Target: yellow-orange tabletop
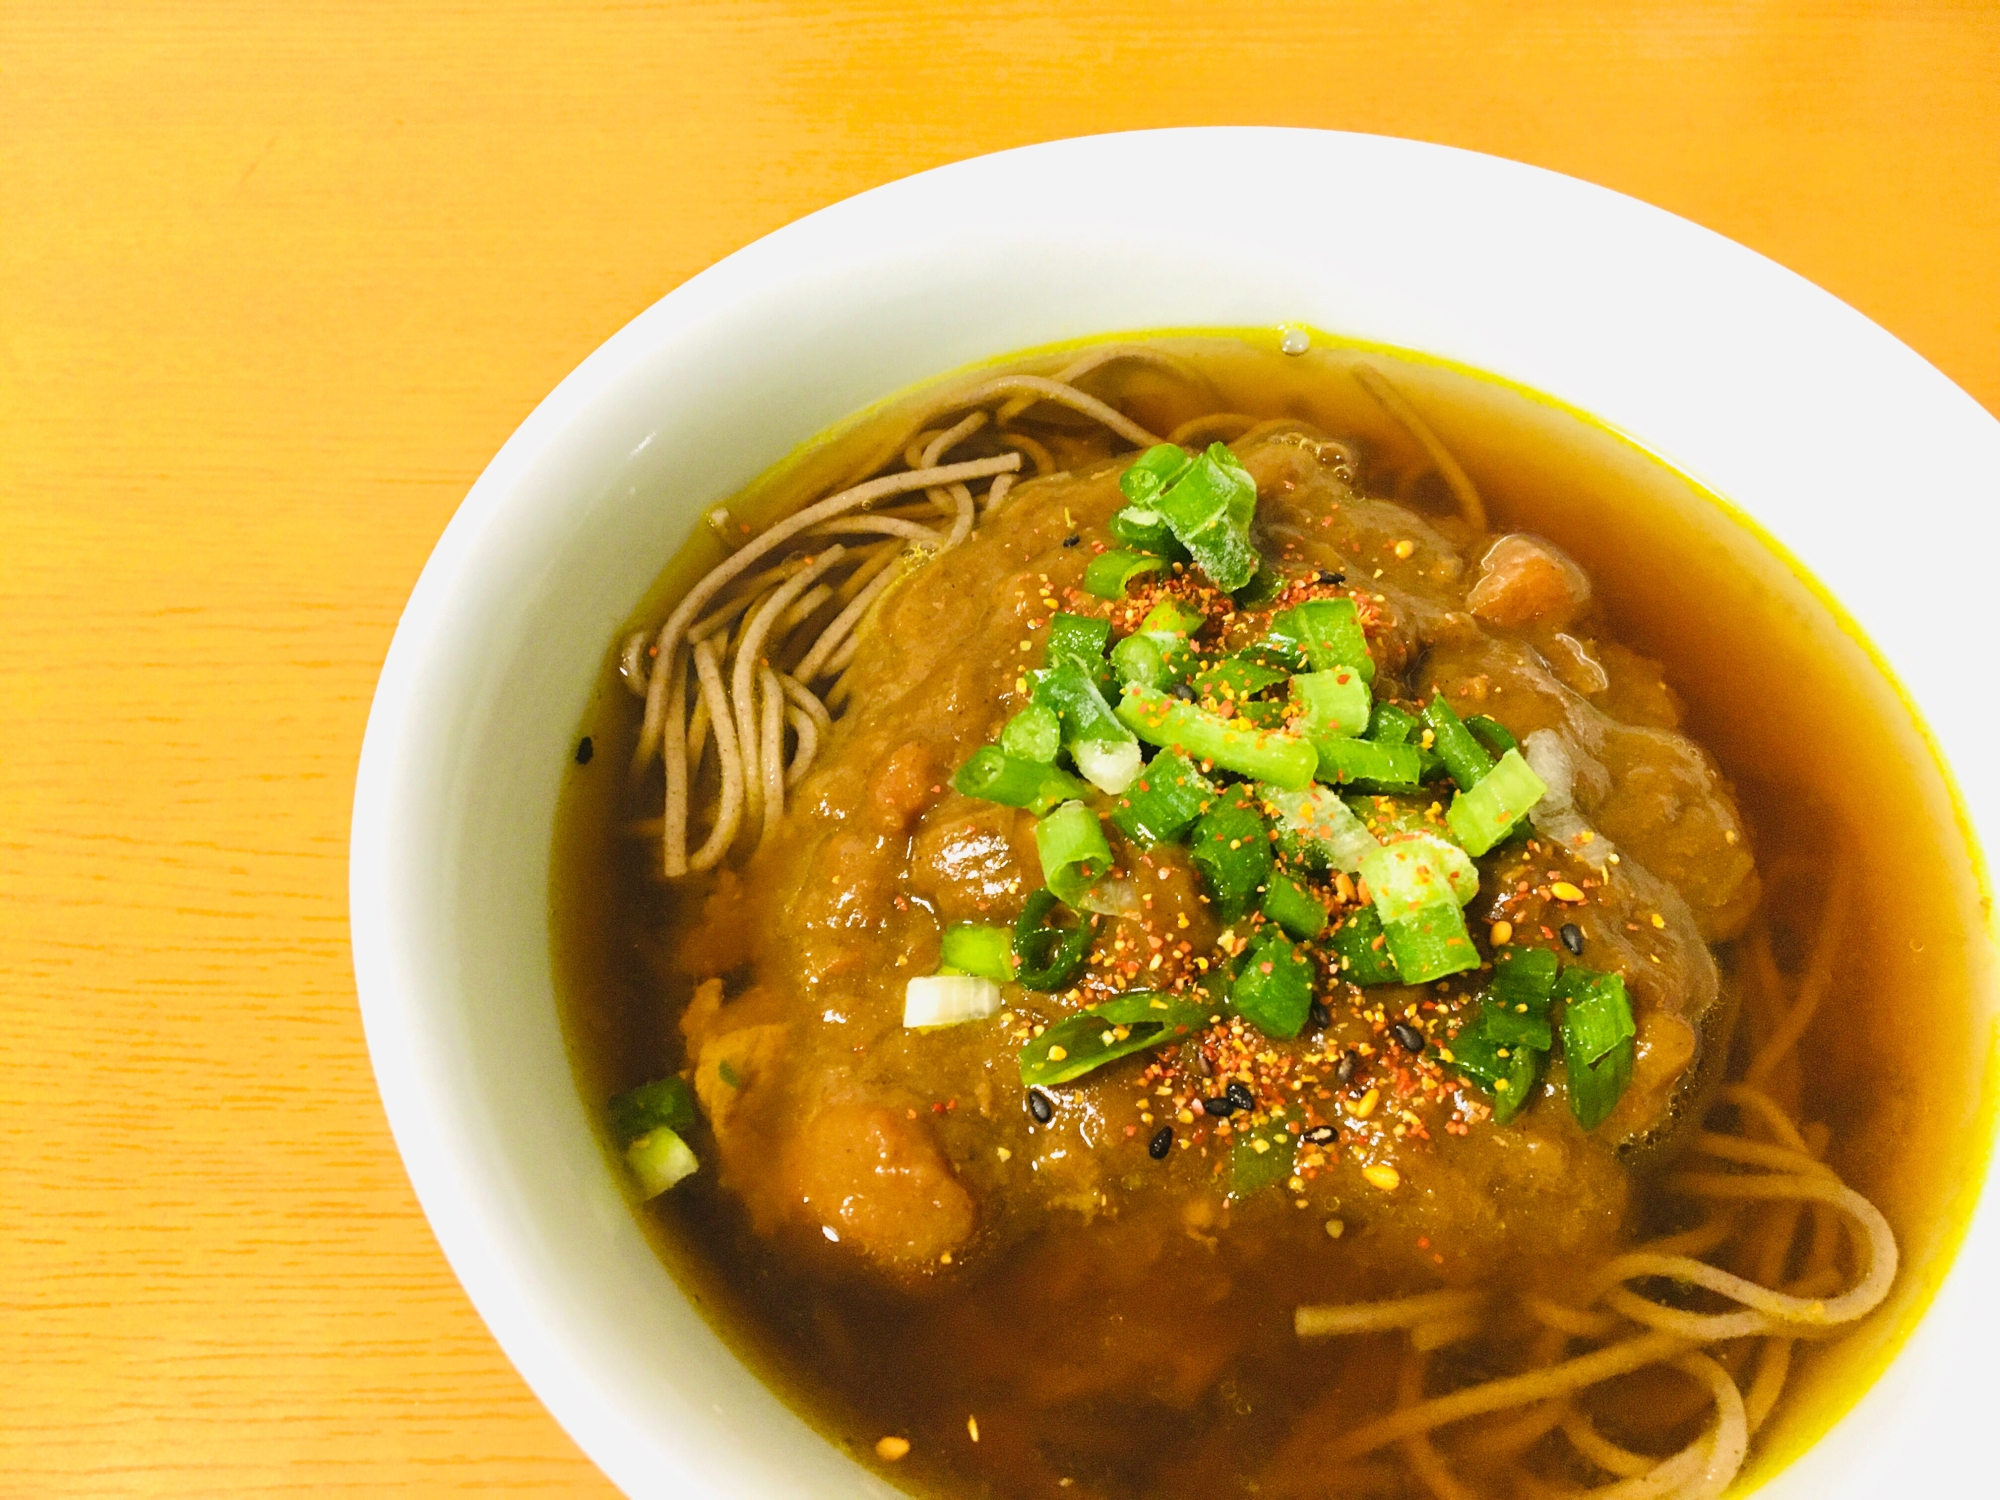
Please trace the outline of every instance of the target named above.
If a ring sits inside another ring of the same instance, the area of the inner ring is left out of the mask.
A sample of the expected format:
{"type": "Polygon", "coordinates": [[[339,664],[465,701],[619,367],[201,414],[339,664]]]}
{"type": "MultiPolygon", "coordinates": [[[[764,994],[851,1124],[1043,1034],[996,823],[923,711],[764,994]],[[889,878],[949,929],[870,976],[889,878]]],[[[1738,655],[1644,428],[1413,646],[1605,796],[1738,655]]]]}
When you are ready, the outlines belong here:
{"type": "Polygon", "coordinates": [[[609,1494],[500,1355],[438,1254],[391,1146],[362,1045],[346,939],[345,862],[350,793],[368,701],[400,608],[435,538],[483,463],[549,388],[627,318],[708,263],[794,217],[875,183],[970,154],[1065,135],[1182,123],[1278,123],[1376,131],[1474,147],[1582,176],[1675,210],[1780,260],[1859,307],[2000,411],[2000,10],[1981,4],[1541,4],[1397,0],[1209,4],[1078,0],[518,5],[16,1],[0,10],[0,1268],[0,1491],[10,1496],[609,1494]]]}

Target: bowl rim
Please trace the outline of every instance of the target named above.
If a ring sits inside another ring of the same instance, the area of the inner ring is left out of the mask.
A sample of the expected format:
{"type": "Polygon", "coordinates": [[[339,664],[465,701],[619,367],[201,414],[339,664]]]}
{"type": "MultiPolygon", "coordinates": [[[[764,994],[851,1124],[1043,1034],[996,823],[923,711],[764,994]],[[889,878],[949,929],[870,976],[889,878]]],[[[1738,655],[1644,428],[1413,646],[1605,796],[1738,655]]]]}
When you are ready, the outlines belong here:
{"type": "MultiPolygon", "coordinates": [[[[1854,374],[1898,391],[1898,413],[1920,412],[1978,489],[2000,500],[2000,423],[1918,355],[1844,303],[1753,251],[1639,200],[1561,174],[1457,148],[1348,132],[1225,126],[1130,132],[1040,143],[933,168],[829,205],[749,244],[665,294],[592,352],[536,407],[490,461],[441,535],[404,609],[378,681],[358,766],[350,847],[350,925],[357,989],[371,1061],[396,1143],[439,1245],[495,1338],[549,1410],[612,1480],[634,1494],[647,1491],[658,1452],[635,1446],[628,1414],[605,1414],[616,1398],[544,1303],[534,1276],[493,1239],[481,1194],[495,1189],[464,1173],[478,1149],[435,1091],[426,1053],[436,1042],[421,1022],[427,997],[413,988],[388,909],[400,880],[388,827],[404,776],[403,730],[415,715],[437,711],[424,697],[453,660],[459,612],[483,534],[540,502],[526,478],[535,461],[639,369],[651,350],[771,290],[832,245],[932,201],[1039,172],[1088,174],[1180,157],[1192,150],[1256,148],[1309,161],[1368,157],[1454,181],[1495,180],[1619,236],[1701,260],[1705,274],[1729,280],[1737,293],[1780,301],[1842,357],[1861,360],[1854,374]]],[[[1949,768],[1954,760],[1969,776],[1956,785],[1975,862],[1981,830],[2000,837],[2000,799],[1971,782],[1976,741],[1997,723],[1989,710],[1948,711],[1934,687],[1912,687],[1903,651],[1882,654],[1949,768]]],[[[1907,1422],[1925,1384],[1907,1378],[1914,1340],[1884,1375],[1808,1452],[1815,1478],[1832,1479],[1855,1445],[1834,1442],[1872,1402],[1879,1421],[1907,1422]]],[[[1990,1193],[1953,1259],[1962,1269],[1977,1237],[1981,1253],[2000,1245],[1990,1193]]],[[[2000,1333],[2000,1298],[1961,1298],[1953,1314],[2000,1333]]],[[[1741,491],[1672,456],[1669,461],[1733,500],[1741,491]]],[[[1592,406],[1593,415],[1626,434],[1646,427],[1592,406]]],[[[1938,1322],[1941,1294],[1923,1311],[1919,1334],[1938,1322]]],[[[1779,1479],[1791,1486],[1808,1464],[1800,1458],[1779,1479]]],[[[1823,573],[1809,554],[1800,560],[1810,579],[1823,573]]],[[[1495,363],[1504,378],[1544,389],[1495,363]]]]}

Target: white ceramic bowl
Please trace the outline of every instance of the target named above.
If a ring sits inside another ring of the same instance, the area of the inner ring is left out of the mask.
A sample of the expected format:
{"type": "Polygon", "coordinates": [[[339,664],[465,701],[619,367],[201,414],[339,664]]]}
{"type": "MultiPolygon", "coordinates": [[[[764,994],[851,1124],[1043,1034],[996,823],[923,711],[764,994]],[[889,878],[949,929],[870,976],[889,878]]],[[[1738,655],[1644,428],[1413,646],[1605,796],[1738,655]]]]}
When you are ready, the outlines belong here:
{"type": "MultiPolygon", "coordinates": [[[[1198,129],[1073,140],[977,159],[895,183],[819,212],[742,250],[663,298],[589,357],[521,426],[478,481],[441,539],[406,608],[376,694],[359,771],[351,851],[352,941],[368,1043],[397,1143],[444,1252],[511,1360],[583,1449],[631,1496],[838,1500],[888,1491],[792,1415],[733,1359],[658,1263],[613,1180],[572,1081],[553,1001],[547,915],[552,823],[564,759],[610,637],[708,503],[729,494],[808,436],[879,397],[977,359],[1083,335],[1165,327],[1303,324],[1450,357],[1554,395],[1623,429],[1750,511],[1845,602],[1905,683],[1957,770],[1976,828],[2000,841],[2000,786],[1993,778],[1991,559],[2000,552],[2000,423],[1888,333],[1791,273],[1684,220],[1575,180],[1481,155],[1383,138],[1305,131],[1198,129]],[[1257,206],[1160,218],[1133,205],[1196,198],[1257,206]],[[1922,568],[1925,608],[1868,586],[1882,568],[1914,580],[1922,568]],[[1862,524],[1892,498],[1907,541],[1862,524]]],[[[2000,1231],[1987,1211],[1916,1337],[1860,1405],[1768,1491],[1775,1497],[1955,1493],[1987,1471],[1991,1350],[2000,1333],[2000,1231]]]]}

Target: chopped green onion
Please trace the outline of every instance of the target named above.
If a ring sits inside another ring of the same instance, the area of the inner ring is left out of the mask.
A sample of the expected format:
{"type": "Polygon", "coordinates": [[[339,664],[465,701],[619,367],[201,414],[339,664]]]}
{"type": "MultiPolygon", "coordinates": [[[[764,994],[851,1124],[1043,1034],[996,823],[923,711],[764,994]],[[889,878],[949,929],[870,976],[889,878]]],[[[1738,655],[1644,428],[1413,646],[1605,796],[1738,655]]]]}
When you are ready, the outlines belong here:
{"type": "Polygon", "coordinates": [[[1371,684],[1376,671],[1354,603],[1350,598],[1310,600],[1278,614],[1271,620],[1270,636],[1295,641],[1314,670],[1327,670],[1341,666],[1353,667],[1371,684]]]}
{"type": "Polygon", "coordinates": [[[1010,757],[1052,765],[1061,746],[1060,720],[1053,710],[1042,704],[1031,703],[1013,716],[1004,728],[999,741],[1000,749],[1010,757]]]}
{"type": "Polygon", "coordinates": [[[1310,664],[1297,643],[1286,638],[1268,634],[1239,649],[1238,656],[1277,669],[1287,675],[1310,671],[1310,664]]]}
{"type": "Polygon", "coordinates": [[[661,1127],[683,1132],[693,1128],[698,1116],[695,1096],[689,1084],[677,1075],[643,1084],[614,1096],[609,1100],[608,1109],[614,1134],[622,1145],[661,1127]]]}
{"type": "Polygon", "coordinates": [[[1258,788],[1259,795],[1277,820],[1278,848],[1308,869],[1323,873],[1331,871],[1359,872],[1362,858],[1378,842],[1352,810],[1335,793],[1314,785],[1294,792],[1266,785],[1258,788]]]}
{"type": "Polygon", "coordinates": [[[1101,790],[1115,795],[1126,790],[1144,765],[1143,755],[1136,740],[1130,738],[1115,741],[1097,740],[1080,741],[1070,747],[1072,758],[1085,779],[1101,790]]]}
{"type": "Polygon", "coordinates": [[[1139,627],[1143,633],[1168,633],[1186,637],[1198,632],[1206,622],[1206,615],[1169,596],[1160,600],[1148,613],[1139,627]]]}
{"type": "Polygon", "coordinates": [[[1573,1060],[1580,1058],[1587,1063],[1596,1063],[1613,1049],[1636,1038],[1636,1029],[1623,979],[1618,975],[1598,972],[1573,965],[1562,972],[1555,990],[1566,1002],[1562,1025],[1565,1053],[1573,1060]]]}
{"type": "Polygon", "coordinates": [[[1088,786],[1047,763],[1011,756],[994,746],[985,746],[976,751],[953,777],[953,787],[961,794],[1013,807],[1026,808],[1039,815],[1065,799],[1088,795],[1088,786]]]}
{"type": "Polygon", "coordinates": [[[1226,720],[1157,691],[1135,686],[1126,688],[1117,712],[1118,718],[1147,743],[1179,749],[1196,760],[1295,791],[1310,784],[1318,758],[1312,743],[1301,737],[1226,720]]]}
{"type": "Polygon", "coordinates": [[[1074,906],[1080,898],[1110,867],[1111,854],[1097,815],[1080,801],[1067,801],[1040,819],[1035,826],[1037,850],[1047,886],[1061,901],[1074,906]]]}
{"type": "Polygon", "coordinates": [[[1384,700],[1374,704],[1365,738],[1386,745],[1401,745],[1409,742],[1415,733],[1418,722],[1415,716],[1393,703],[1384,700]]]}
{"type": "Polygon", "coordinates": [[[1115,804],[1110,815],[1115,826],[1138,843],[1152,845],[1177,839],[1192,826],[1218,795],[1215,787],[1183,754],[1168,748],[1154,757],[1115,804]]]}
{"type": "Polygon", "coordinates": [[[1493,1096],[1495,1122],[1505,1123],[1529,1103],[1541,1073],[1547,1049],[1524,1044],[1505,1029],[1504,1013],[1499,1006],[1488,1000],[1449,1043],[1454,1066],[1493,1096]]]}
{"type": "Polygon", "coordinates": [[[1521,1046],[1548,1052],[1553,1044],[1553,1029],[1546,1014],[1523,1013],[1493,1002],[1488,1007],[1492,1012],[1487,1028],[1488,1034],[1498,1042],[1510,1047],[1521,1046]]]}
{"type": "Polygon", "coordinates": [[[1261,609],[1273,603],[1284,590],[1286,580],[1284,575],[1272,568],[1260,566],[1246,584],[1232,591],[1232,600],[1241,607],[1253,610],[1261,609]]]}
{"type": "Polygon", "coordinates": [[[1103,659],[1111,635],[1111,623],[1107,619],[1057,612],[1050,617],[1044,663],[1051,666],[1064,657],[1072,657],[1083,663],[1093,675],[1103,659]]]}
{"type": "Polygon", "coordinates": [[[1312,963],[1281,933],[1268,927],[1259,932],[1243,956],[1230,990],[1230,1000],[1236,1011],[1271,1038],[1290,1039],[1302,1030],[1309,1012],[1315,975],[1312,963]]]}
{"type": "Polygon", "coordinates": [[[1131,580],[1142,575],[1159,571],[1167,566],[1165,558],[1140,553],[1110,549],[1092,558],[1085,568],[1083,586],[1087,592],[1105,599],[1124,599],[1131,580]]]}
{"type": "Polygon", "coordinates": [[[1020,1056],[1021,1081],[1029,1087],[1065,1084],[1107,1063],[1188,1036],[1206,1024],[1207,1007],[1183,1003],[1156,991],[1132,991],[1077,1013],[1051,1026],[1023,1046],[1020,1056]]]}
{"type": "Polygon", "coordinates": [[[1028,898],[1013,931],[1013,954],[1016,966],[1015,981],[1025,988],[1047,992],[1057,991],[1069,983],[1086,958],[1090,935],[1088,926],[1058,927],[1048,920],[1061,905],[1054,892],[1043,887],[1028,898]]]}
{"type": "Polygon", "coordinates": [[[1163,639],[1177,643],[1184,657],[1189,646],[1177,636],[1155,636],[1143,630],[1134,636],[1127,636],[1112,648],[1112,672],[1122,688],[1130,688],[1134,682],[1143,688],[1166,690],[1174,681],[1174,671],[1166,662],[1166,652],[1159,646],[1163,639]]]}
{"type": "Polygon", "coordinates": [[[1263,1122],[1235,1134],[1231,1149],[1230,1196],[1238,1199],[1273,1188],[1294,1175],[1299,1138],[1287,1128],[1302,1115],[1296,1105],[1273,1111],[1263,1122]]]}
{"type": "Polygon", "coordinates": [[[1503,755],[1507,750],[1518,748],[1518,741],[1513,734],[1495,719],[1484,715],[1473,715],[1464,720],[1465,727],[1495,756],[1503,755]]]}
{"type": "Polygon", "coordinates": [[[1145,507],[1129,505],[1112,515],[1106,527],[1114,539],[1126,550],[1172,560],[1185,560],[1188,555],[1175,538],[1164,517],[1155,510],[1145,507]]]}
{"type": "Polygon", "coordinates": [[[1168,486],[1183,475],[1195,462],[1184,449],[1172,444],[1160,444],[1146,450],[1120,477],[1120,490],[1132,505],[1146,507],[1168,486]]]}
{"type": "Polygon", "coordinates": [[[1508,750],[1474,787],[1457,792],[1447,812],[1447,823],[1467,852],[1475,856],[1486,854],[1546,794],[1546,786],[1516,750],[1508,750]]]}
{"type": "Polygon", "coordinates": [[[1291,698],[1305,707],[1300,731],[1315,739],[1324,736],[1344,738],[1359,736],[1369,726],[1371,709],[1370,688],[1354,669],[1344,666],[1294,676],[1291,680],[1291,698]]]}
{"type": "Polygon", "coordinates": [[[1441,833],[1426,827],[1415,829],[1384,841],[1384,850],[1393,859],[1399,851],[1407,858],[1411,844],[1423,846],[1421,856],[1443,871],[1454,899],[1461,907],[1472,901],[1477,894],[1479,883],[1478,868],[1465,852],[1441,833]]]}
{"type": "Polygon", "coordinates": [[[643,1199],[653,1199],[698,1170],[698,1158],[672,1127],[660,1126],[630,1142],[625,1149],[626,1160],[636,1180],[643,1199]]]}
{"type": "Polygon", "coordinates": [[[1223,590],[1238,590],[1251,581],[1259,567],[1258,555],[1249,543],[1248,532],[1256,501],[1255,482],[1227,446],[1218,442],[1193,461],[1149,505],[1163,516],[1197,565],[1223,590]]]}
{"type": "Polygon", "coordinates": [[[1422,762],[1418,750],[1410,745],[1378,744],[1367,740],[1322,736],[1311,741],[1316,753],[1318,780],[1341,785],[1350,785],[1361,790],[1390,791],[1415,791],[1421,786],[1422,762]]]}
{"type": "Polygon", "coordinates": [[[1489,989],[1489,996],[1512,1012],[1546,1016],[1557,975],[1558,959],[1552,951],[1543,949],[1509,948],[1495,954],[1493,976],[1489,989]]]}
{"type": "Polygon", "coordinates": [[[1269,829],[1248,791],[1240,786],[1228,788],[1194,827],[1190,840],[1190,856],[1207,881],[1212,898],[1223,921],[1235,922],[1253,907],[1275,864],[1269,829]]]}
{"type": "Polygon", "coordinates": [[[1340,976],[1355,985],[1362,987],[1402,982],[1388,947],[1383,922],[1372,907],[1360,907],[1350,912],[1328,938],[1326,946],[1336,960],[1340,976]]]}
{"type": "Polygon", "coordinates": [[[1561,1027],[1571,1110],[1584,1130],[1593,1130],[1611,1114],[1629,1083],[1633,1064],[1636,1030],[1622,978],[1572,966],[1562,972],[1556,990],[1566,1000],[1561,1027]]]}
{"type": "Polygon", "coordinates": [[[1310,941],[1326,931],[1330,918],[1330,907],[1303,882],[1275,868],[1269,879],[1260,908],[1265,916],[1299,941],[1310,941]]]}
{"type": "Polygon", "coordinates": [[[1441,759],[1446,770],[1463,790],[1471,790],[1493,769],[1493,762],[1482,745],[1465,727],[1440,690],[1422,712],[1422,723],[1433,732],[1432,748],[1441,759]]]}
{"type": "Polygon", "coordinates": [[[1410,834],[1368,852],[1362,860],[1360,873],[1385,924],[1441,902],[1457,908],[1477,892],[1477,869],[1471,871],[1471,891],[1463,896],[1464,876],[1455,866],[1453,857],[1471,867],[1464,854],[1439,840],[1410,834]]]}
{"type": "Polygon", "coordinates": [[[1040,674],[1032,689],[1033,700],[1054,712],[1060,721],[1063,741],[1083,776],[1104,791],[1122,792],[1142,762],[1132,733],[1106,703],[1089,668],[1077,657],[1065,655],[1040,674]]]}
{"type": "Polygon", "coordinates": [[[1012,933],[1010,928],[961,921],[947,927],[942,936],[940,961],[942,966],[962,974],[982,977],[998,982],[1007,982],[1015,976],[1011,949],[1012,933]]]}
{"type": "Polygon", "coordinates": [[[1002,993],[993,978],[969,973],[941,973],[933,975],[912,977],[906,984],[903,1024],[906,1029],[925,1030],[991,1018],[1002,1009],[1002,993]]]}
{"type": "Polygon", "coordinates": [[[1263,914],[1301,942],[1314,938],[1325,929],[1328,921],[1328,908],[1318,900],[1299,882],[1288,876],[1274,872],[1269,880],[1262,904],[1263,914]]]}
{"type": "Polygon", "coordinates": [[[1480,956],[1468,933],[1460,907],[1449,898],[1383,922],[1385,941],[1403,983],[1420,984],[1480,966],[1480,956]]]}
{"type": "Polygon", "coordinates": [[[1238,656],[1230,656],[1217,661],[1194,676],[1193,685],[1203,699],[1218,703],[1243,704],[1260,692],[1284,682],[1287,673],[1238,656]]]}

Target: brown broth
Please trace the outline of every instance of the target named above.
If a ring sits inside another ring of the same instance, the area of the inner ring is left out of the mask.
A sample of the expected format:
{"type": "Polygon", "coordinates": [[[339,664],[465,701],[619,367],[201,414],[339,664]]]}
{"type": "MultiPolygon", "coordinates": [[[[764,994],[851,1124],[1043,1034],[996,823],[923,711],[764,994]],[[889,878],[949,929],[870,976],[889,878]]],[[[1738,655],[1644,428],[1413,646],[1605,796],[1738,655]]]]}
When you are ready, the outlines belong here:
{"type": "MultiPolygon", "coordinates": [[[[1728,505],[1615,432],[1536,394],[1436,360],[1368,349],[1479,485],[1498,528],[1530,529],[1554,539],[1590,572],[1611,634],[1660,661],[1687,708],[1685,731],[1709,749],[1734,782],[1770,884],[1766,907],[1784,961],[1816,918],[1823,884],[1811,875],[1838,854],[1864,871],[1834,991],[1805,1039],[1804,1118],[1832,1126],[1831,1161],[1891,1221],[1904,1259],[1891,1301],[1843,1339],[1802,1350],[1780,1407],[1755,1444],[1742,1485],[1767,1477],[1821,1434],[1881,1370],[1923,1310],[1962,1235],[1992,1134],[1988,1041],[1995,989],[1976,856],[1948,779],[1914,715],[1854,627],[1797,567],[1728,505]]],[[[830,1438],[873,1466],[876,1437],[906,1432],[917,1447],[891,1474],[921,1493],[1012,1496],[1027,1444],[1050,1436],[1024,1433],[1006,1410],[962,1410],[968,1381],[933,1378],[954,1350],[992,1340],[983,1315],[1008,1278],[1004,1266],[911,1294],[801,1278],[754,1235],[707,1170],[638,1213],[666,1263],[759,1376],[830,1438]],[[965,1418],[978,1416],[983,1441],[971,1445],[965,1418]]],[[[609,656],[584,724],[598,754],[568,774],[556,832],[552,902],[559,995],[579,1087],[590,1105],[681,1061],[673,1021],[687,995],[669,991],[646,951],[659,942],[666,888],[644,874],[651,848],[620,838],[622,779],[640,717],[609,656]]],[[[1290,1307],[1306,1293],[1280,1267],[1250,1263],[1229,1303],[1258,1326],[1192,1413],[1159,1406],[1155,1420],[1121,1427],[1115,1443],[1171,1455],[1173,1484],[1232,1494],[1243,1450],[1273,1451],[1293,1421],[1368,1345],[1301,1347],[1289,1334],[1290,1307]]],[[[1197,361],[1235,411],[1301,417],[1363,448],[1366,489],[1419,505],[1449,503],[1419,451],[1346,370],[1357,347],[1321,336],[1305,357],[1281,357],[1270,333],[1161,335],[1148,340],[1197,361]]],[[[819,438],[729,504],[740,519],[778,514],[845,477],[896,423],[905,398],[819,438]]],[[[1097,1416],[1084,1402],[1057,1443],[1077,1455],[1078,1494],[1124,1494],[1163,1482],[1161,1473],[1091,1448],[1097,1416]]],[[[712,538],[698,537],[668,567],[634,622],[653,621],[722,554],[712,538]]],[[[1142,378],[1127,391],[1128,410],[1148,420],[1142,378]]],[[[1047,351],[1007,363],[1047,370],[1060,360],[1047,351]]],[[[1007,1357],[1035,1359],[1038,1342],[1024,1332],[1007,1357]]]]}

